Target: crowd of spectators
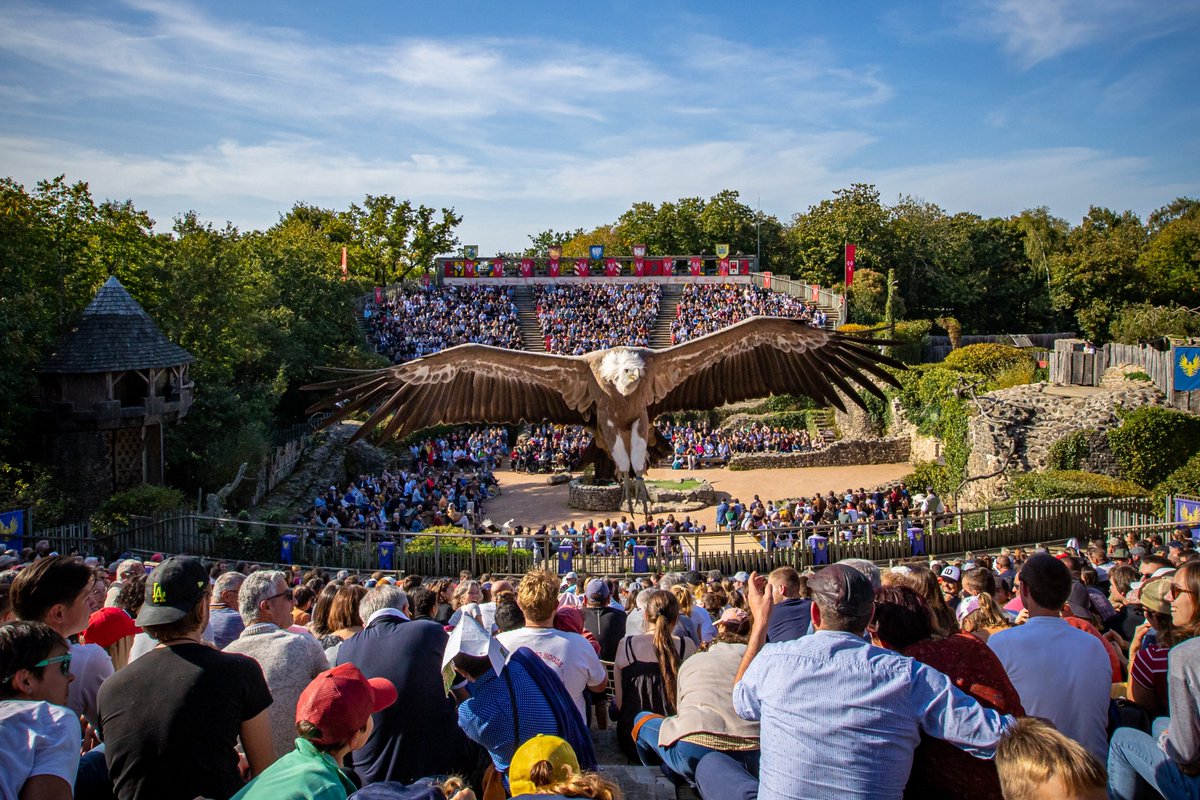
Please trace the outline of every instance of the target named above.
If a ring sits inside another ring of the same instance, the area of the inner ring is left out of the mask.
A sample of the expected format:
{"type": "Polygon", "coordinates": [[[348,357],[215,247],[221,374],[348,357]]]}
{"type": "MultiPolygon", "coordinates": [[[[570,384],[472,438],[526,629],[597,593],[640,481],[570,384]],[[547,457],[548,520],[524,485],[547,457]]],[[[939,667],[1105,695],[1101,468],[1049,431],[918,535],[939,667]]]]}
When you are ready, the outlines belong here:
{"type": "Polygon", "coordinates": [[[661,292],[657,284],[639,285],[619,285],[539,284],[532,287],[536,310],[546,350],[552,353],[566,355],[579,355],[620,345],[640,347],[647,346],[657,318],[661,292]]]}
{"type": "Polygon", "coordinates": [[[113,562],[44,553],[3,554],[0,571],[0,792],[4,797],[414,798],[471,800],[476,796],[619,798],[619,790],[599,768],[592,739],[611,735],[630,761],[657,767],[707,800],[764,797],[938,798],[1195,797],[1200,787],[1200,560],[1190,531],[1176,530],[1170,538],[1129,536],[1057,548],[908,563],[891,569],[852,559],[802,574],[785,565],[767,575],[682,572],[627,580],[532,571],[518,580],[460,574],[456,580],[264,567],[178,557],[113,562]]]}
{"type": "Polygon", "coordinates": [[[543,424],[530,426],[528,436],[522,438],[511,451],[511,468],[515,471],[530,473],[544,473],[568,471],[576,471],[580,468],[582,456],[593,439],[590,430],[580,426],[543,424]]]}
{"type": "Polygon", "coordinates": [[[672,468],[677,469],[695,469],[699,467],[727,464],[732,455],[740,453],[791,453],[819,449],[824,446],[824,439],[811,437],[807,430],[767,425],[757,421],[737,427],[712,428],[707,422],[676,424],[664,419],[656,422],[658,433],[672,444],[672,468]]]}
{"type": "Polygon", "coordinates": [[[520,350],[521,342],[518,314],[509,290],[503,287],[475,286],[432,287],[401,290],[389,294],[381,304],[367,303],[364,312],[371,338],[378,352],[399,364],[462,343],[475,343],[520,350]]]}
{"type": "Polygon", "coordinates": [[[798,298],[749,285],[707,284],[693,283],[684,287],[678,307],[677,316],[671,326],[672,344],[679,344],[714,332],[754,316],[778,316],[806,320],[815,327],[825,327],[826,314],[815,306],[798,298]]]}

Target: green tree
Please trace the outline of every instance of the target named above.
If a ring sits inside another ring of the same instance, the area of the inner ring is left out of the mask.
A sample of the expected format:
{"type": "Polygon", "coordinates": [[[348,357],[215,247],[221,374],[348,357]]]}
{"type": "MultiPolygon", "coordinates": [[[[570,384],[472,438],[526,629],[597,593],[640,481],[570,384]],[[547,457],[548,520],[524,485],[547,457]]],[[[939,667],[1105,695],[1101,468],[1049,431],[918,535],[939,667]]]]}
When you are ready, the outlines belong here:
{"type": "Polygon", "coordinates": [[[795,274],[803,280],[826,286],[841,284],[844,280],[844,245],[851,242],[857,244],[856,263],[859,268],[881,271],[889,265],[884,257],[887,250],[887,211],[880,202],[879,193],[872,184],[854,184],[848,188],[835,190],[833,200],[825,200],[794,216],[784,236],[789,254],[794,261],[795,274]]]}
{"type": "Polygon", "coordinates": [[[1108,339],[1110,322],[1124,305],[1145,299],[1147,289],[1142,271],[1138,268],[1138,259],[1146,241],[1146,232],[1139,218],[1131,210],[1120,213],[1104,208],[1092,207],[1080,225],[1067,234],[1067,251],[1050,257],[1052,299],[1056,308],[1073,314],[1082,332],[1091,339],[1100,341],[1108,339]]]}
{"type": "Polygon", "coordinates": [[[1143,275],[1149,299],[1161,305],[1179,304],[1191,308],[1200,306],[1200,235],[1200,201],[1181,197],[1170,205],[1152,213],[1148,222],[1151,238],[1139,258],[1138,266],[1143,275]]]}
{"type": "Polygon", "coordinates": [[[386,285],[433,269],[433,259],[439,254],[451,252],[460,243],[454,231],[463,219],[452,210],[444,208],[439,212],[423,205],[414,206],[410,200],[397,201],[393,195],[368,195],[361,206],[352,203],[349,209],[340,215],[349,228],[349,239],[355,248],[355,263],[363,263],[373,281],[379,285],[386,285]]]}

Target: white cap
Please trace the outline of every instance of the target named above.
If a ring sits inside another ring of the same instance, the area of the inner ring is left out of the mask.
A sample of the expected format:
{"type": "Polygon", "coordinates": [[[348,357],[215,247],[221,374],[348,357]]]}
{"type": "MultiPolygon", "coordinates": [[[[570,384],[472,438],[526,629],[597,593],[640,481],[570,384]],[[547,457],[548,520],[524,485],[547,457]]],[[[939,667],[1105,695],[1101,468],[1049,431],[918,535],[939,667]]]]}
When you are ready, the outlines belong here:
{"type": "Polygon", "coordinates": [[[496,639],[491,636],[473,616],[464,614],[450,635],[444,654],[442,664],[443,671],[449,666],[451,661],[457,654],[462,653],[471,656],[488,656],[496,675],[501,675],[509,653],[496,639]]]}

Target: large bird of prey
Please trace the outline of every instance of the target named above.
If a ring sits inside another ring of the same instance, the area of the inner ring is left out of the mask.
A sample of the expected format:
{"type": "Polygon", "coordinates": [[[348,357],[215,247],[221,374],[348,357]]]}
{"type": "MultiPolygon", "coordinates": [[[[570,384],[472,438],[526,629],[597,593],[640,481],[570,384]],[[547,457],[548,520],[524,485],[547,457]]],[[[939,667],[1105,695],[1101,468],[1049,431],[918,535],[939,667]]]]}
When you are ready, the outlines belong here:
{"type": "Polygon", "coordinates": [[[862,406],[855,384],[882,398],[883,394],[869,376],[895,386],[899,382],[879,364],[900,368],[904,365],[877,352],[878,340],[825,331],[798,320],[776,317],[756,317],[665,350],[621,346],[572,357],[465,344],[384,369],[354,372],[346,377],[305,387],[314,390],[337,390],[309,411],[334,410],[324,425],[332,425],[358,410],[371,413],[352,441],[382,425],[384,435],[401,439],[416,431],[442,424],[545,422],[586,426],[592,429],[594,444],[613,461],[629,492],[630,483],[645,474],[657,436],[651,422],[659,413],[713,409],[727,403],[787,393],[806,395],[818,402],[846,410],[842,396],[862,406]]]}

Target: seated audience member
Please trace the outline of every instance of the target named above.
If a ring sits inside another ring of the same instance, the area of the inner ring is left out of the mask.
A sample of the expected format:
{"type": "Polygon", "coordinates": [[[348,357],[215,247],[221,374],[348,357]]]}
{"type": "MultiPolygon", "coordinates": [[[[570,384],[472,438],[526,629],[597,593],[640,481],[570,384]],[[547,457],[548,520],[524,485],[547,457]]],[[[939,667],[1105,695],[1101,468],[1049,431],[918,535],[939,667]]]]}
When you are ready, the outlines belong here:
{"type": "Polygon", "coordinates": [[[230,571],[219,575],[213,588],[213,601],[210,606],[210,628],[212,632],[214,646],[223,650],[240,635],[245,628],[245,624],[238,609],[238,595],[246,576],[240,572],[230,571]]]}
{"type": "Polygon", "coordinates": [[[963,633],[969,633],[985,643],[992,634],[1013,627],[1014,623],[1010,617],[989,593],[985,592],[977,597],[977,606],[963,617],[961,628],[963,633]]]}
{"type": "Polygon", "coordinates": [[[329,667],[326,657],[318,642],[311,635],[293,633],[288,630],[293,621],[292,589],[288,587],[284,573],[275,571],[258,571],[245,578],[239,593],[239,608],[245,627],[239,638],[225,647],[225,652],[252,657],[261,668],[272,697],[269,713],[275,756],[282,756],[294,747],[296,733],[294,714],[297,701],[312,679],[329,667]]]}
{"type": "Polygon", "coordinates": [[[525,623],[524,616],[514,596],[509,596],[500,601],[497,606],[495,621],[498,633],[503,633],[524,627],[525,623]]]}
{"type": "Polygon", "coordinates": [[[99,694],[100,731],[106,747],[105,756],[116,796],[122,800],[145,797],[229,798],[243,786],[237,747],[239,740],[253,776],[262,773],[275,759],[268,711],[272,699],[259,664],[249,657],[218,651],[200,641],[208,618],[209,583],[207,572],[196,558],[169,558],[154,569],[146,584],[146,598],[136,621],[159,645],[106,680],[99,694]]]}
{"type": "Polygon", "coordinates": [[[708,650],[690,658],[679,668],[677,714],[667,717],[647,712],[638,715],[633,732],[642,764],[653,766],[661,763],[681,779],[694,783],[696,765],[703,756],[715,751],[724,752],[742,763],[750,774],[757,775],[759,751],[759,723],[742,719],[734,712],[732,695],[735,675],[746,648],[751,622],[746,612],[731,608],[723,613],[717,624],[717,639],[708,650]]]}
{"type": "Polygon", "coordinates": [[[1112,675],[1108,653],[1098,638],[1071,626],[1060,615],[1071,591],[1073,579],[1067,566],[1047,553],[1037,553],[1026,561],[1020,571],[1020,599],[1029,618],[1024,624],[998,632],[989,637],[987,644],[999,658],[1018,693],[1027,714],[1048,719],[1063,733],[1079,742],[1098,758],[1106,757],[1108,714],[1112,675]]]}
{"type": "Polygon", "coordinates": [[[343,642],[360,632],[364,628],[360,612],[360,605],[368,590],[360,584],[347,583],[338,588],[330,604],[326,622],[330,632],[319,638],[320,645],[324,650],[329,666],[336,665],[338,652],[343,642]]]}
{"type": "Polygon", "coordinates": [[[561,631],[554,628],[555,612],[558,606],[558,578],[549,572],[534,570],[525,575],[517,589],[517,600],[525,619],[525,627],[497,635],[497,640],[511,653],[521,647],[528,647],[558,674],[577,708],[581,718],[586,719],[583,689],[599,692],[607,688],[607,674],[596,651],[582,635],[561,631]]]}
{"type": "Polygon", "coordinates": [[[118,670],[127,665],[131,646],[135,635],[140,632],[133,620],[123,609],[116,607],[104,607],[91,614],[87,628],[80,637],[81,642],[101,646],[111,659],[114,670],[118,670]]]}
{"type": "Polygon", "coordinates": [[[57,631],[42,622],[18,621],[0,625],[0,798],[71,798],[80,760],[81,730],[79,716],[67,707],[69,687],[73,679],[70,670],[72,658],[68,643],[57,631]]]}
{"type": "Polygon", "coordinates": [[[1104,800],[1106,780],[1104,765],[1078,743],[1059,732],[1050,724],[1040,718],[1030,717],[1017,721],[1002,738],[996,750],[995,763],[1005,800],[1104,800]]]}
{"type": "Polygon", "coordinates": [[[945,740],[973,754],[990,758],[1001,735],[1015,720],[983,706],[954,686],[949,677],[919,662],[871,645],[862,638],[874,612],[874,590],[864,574],[841,563],[821,569],[807,584],[813,595],[814,634],[789,642],[765,643],[774,593],[766,578],[753,573],[748,587],[754,622],[732,695],[738,716],[761,722],[760,781],[726,753],[706,754],[696,766],[696,781],[703,797],[739,798],[768,797],[830,797],[881,800],[901,798],[921,732],[945,740]]]}
{"type": "Polygon", "coordinates": [[[1200,636],[1200,562],[1193,560],[1186,563],[1170,577],[1171,584],[1167,599],[1171,604],[1173,626],[1186,639],[1170,648],[1168,675],[1170,716],[1155,721],[1152,736],[1133,728],[1118,728],[1114,734],[1108,755],[1109,797],[1115,800],[1134,800],[1152,790],[1171,800],[1200,797],[1200,636]]]}
{"type": "Polygon", "coordinates": [[[522,743],[536,735],[560,736],[574,744],[573,749],[586,754],[585,761],[595,767],[595,760],[588,731],[557,675],[529,650],[524,647],[510,654],[473,618],[464,616],[450,636],[443,663],[451,666],[467,683],[465,689],[467,696],[458,707],[458,724],[468,736],[487,750],[492,758],[494,776],[506,776],[513,754],[522,743]]]}
{"type": "Polygon", "coordinates": [[[777,600],[772,609],[767,634],[767,642],[777,642],[794,640],[809,633],[812,624],[811,611],[812,600],[800,597],[801,584],[799,575],[795,569],[789,566],[784,566],[776,569],[769,574],[768,580],[774,588],[777,600]]]}
{"type": "Polygon", "coordinates": [[[308,586],[300,585],[293,590],[293,597],[294,605],[292,613],[294,626],[307,626],[311,619],[311,611],[316,598],[314,591],[308,586]]]}
{"type": "Polygon", "coordinates": [[[366,679],[353,664],[345,664],[320,673],[303,689],[293,713],[295,730],[299,735],[292,749],[235,795],[235,800],[344,800],[359,787],[340,769],[345,757],[366,742],[373,727],[372,716],[393,704],[397,698],[396,688],[384,678],[366,679]]]}
{"type": "MultiPolygon", "coordinates": [[[[11,586],[10,597],[16,619],[46,623],[65,639],[81,634],[87,627],[92,610],[88,601],[95,579],[94,571],[78,559],[65,556],[48,556],[23,567],[11,586]]],[[[100,687],[114,672],[110,656],[100,646],[93,644],[71,644],[71,673],[73,677],[69,690],[68,707],[95,728],[98,720],[97,695],[100,687]]]]}
{"type": "Polygon", "coordinates": [[[413,620],[432,620],[437,604],[437,595],[430,589],[423,586],[418,586],[407,592],[413,620]]]}
{"type": "Polygon", "coordinates": [[[538,735],[525,742],[514,754],[510,771],[513,800],[532,800],[536,798],[593,798],[597,800],[621,800],[622,794],[618,786],[594,772],[582,771],[578,758],[568,743],[559,737],[538,735]]]}
{"type": "Polygon", "coordinates": [[[132,578],[145,575],[145,565],[138,559],[125,559],[118,564],[115,574],[116,578],[107,588],[104,607],[111,607],[116,605],[117,598],[125,583],[132,578]]]}
{"type": "Polygon", "coordinates": [[[343,643],[338,652],[338,664],[355,664],[367,678],[384,677],[392,683],[403,700],[374,715],[374,727],[365,745],[350,755],[353,767],[364,785],[384,781],[410,783],[431,775],[470,775],[479,761],[480,751],[459,729],[454,701],[445,694],[441,661],[449,637],[439,623],[407,618],[408,598],[397,586],[384,584],[368,591],[360,605],[360,613],[365,623],[363,630],[343,643]]]}
{"type": "Polygon", "coordinates": [[[1128,648],[1130,656],[1127,698],[1142,708],[1151,719],[1169,714],[1168,659],[1170,648],[1189,637],[1187,629],[1177,630],[1173,624],[1171,603],[1165,598],[1170,594],[1173,576],[1168,575],[1147,582],[1139,590],[1139,601],[1145,612],[1145,625],[1139,626],[1128,648]]]}
{"type": "MultiPolygon", "coordinates": [[[[1007,715],[1023,716],[1024,711],[1016,691],[998,659],[986,645],[970,634],[962,633],[939,639],[932,638],[932,616],[924,599],[906,585],[884,587],[876,592],[875,615],[868,629],[875,645],[901,653],[931,667],[948,676],[954,685],[986,707],[1007,715]]],[[[949,744],[922,734],[920,744],[915,751],[906,793],[910,797],[938,797],[947,800],[1000,800],[1001,790],[993,761],[974,757],[949,744]]]]}
{"type": "Polygon", "coordinates": [[[619,644],[626,633],[626,613],[611,604],[611,591],[607,583],[600,579],[593,579],[587,583],[585,588],[586,606],[581,610],[585,627],[600,644],[600,658],[604,661],[613,661],[619,644]]]}

